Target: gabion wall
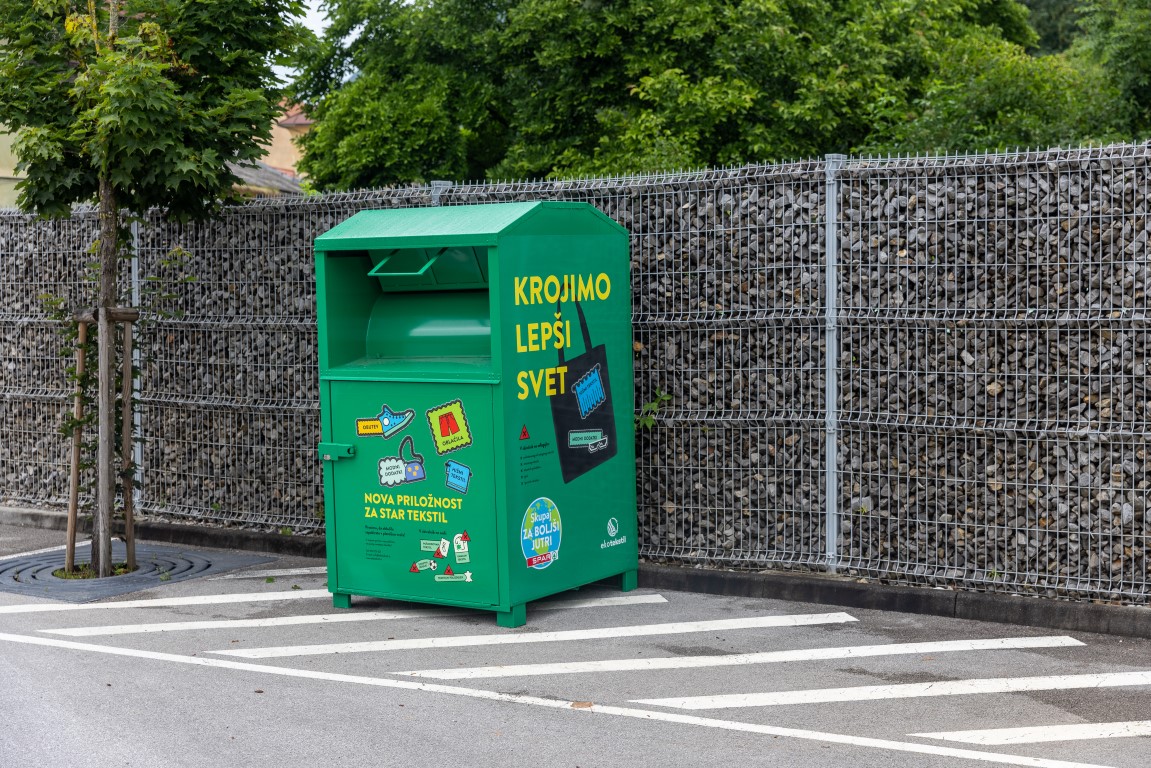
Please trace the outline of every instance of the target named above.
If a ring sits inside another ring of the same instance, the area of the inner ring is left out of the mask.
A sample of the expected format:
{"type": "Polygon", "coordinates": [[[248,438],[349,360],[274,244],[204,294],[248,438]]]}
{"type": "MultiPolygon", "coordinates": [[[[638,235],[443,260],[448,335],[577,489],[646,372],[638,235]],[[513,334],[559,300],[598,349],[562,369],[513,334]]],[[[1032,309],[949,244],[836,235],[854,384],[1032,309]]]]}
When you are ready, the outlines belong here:
{"type": "MultiPolygon", "coordinates": [[[[590,201],[631,231],[637,409],[659,402],[650,426],[638,434],[641,551],[648,557],[715,567],[828,569],[904,583],[1148,602],[1148,490],[1147,288],[1151,147],[1141,145],[993,156],[813,162],[651,177],[393,190],[262,202],[228,210],[214,223],[183,227],[152,220],[140,227],[138,281],[154,308],[141,328],[141,505],[149,514],[200,523],[316,529],[321,513],[312,239],[361,209],[544,199],[590,201]]],[[[96,231],[90,214],[47,225],[13,214],[0,216],[0,325],[4,444],[0,452],[0,501],[54,506],[66,499],[67,447],[54,431],[69,403],[58,336],[35,298],[45,291],[83,300],[85,251],[96,231]]]]}

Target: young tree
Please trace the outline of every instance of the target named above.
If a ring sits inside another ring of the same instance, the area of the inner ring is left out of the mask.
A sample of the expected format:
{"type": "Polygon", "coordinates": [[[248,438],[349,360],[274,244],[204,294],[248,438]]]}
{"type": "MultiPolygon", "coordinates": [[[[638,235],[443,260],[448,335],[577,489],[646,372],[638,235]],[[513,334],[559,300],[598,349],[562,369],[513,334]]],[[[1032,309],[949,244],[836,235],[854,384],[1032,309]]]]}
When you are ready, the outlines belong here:
{"type": "Polygon", "coordinates": [[[248,164],[263,154],[282,96],[274,69],[309,34],[294,19],[303,15],[302,0],[0,0],[0,121],[18,132],[14,148],[25,176],[19,186],[21,207],[48,216],[66,216],[75,204],[97,201],[99,213],[97,323],[99,351],[97,501],[94,519],[92,567],[102,577],[110,574],[110,523],[114,494],[115,332],[108,312],[119,300],[118,261],[125,235],[124,212],[142,214],[153,207],[175,218],[201,218],[216,210],[238,180],[227,163],[248,164]]]}

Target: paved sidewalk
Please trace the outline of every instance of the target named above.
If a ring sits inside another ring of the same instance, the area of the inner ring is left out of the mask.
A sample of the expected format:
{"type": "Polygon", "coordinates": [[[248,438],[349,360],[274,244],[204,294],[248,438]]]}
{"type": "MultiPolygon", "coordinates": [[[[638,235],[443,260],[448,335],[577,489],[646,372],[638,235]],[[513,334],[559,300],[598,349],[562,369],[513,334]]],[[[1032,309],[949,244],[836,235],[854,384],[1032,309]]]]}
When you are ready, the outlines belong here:
{"type": "MultiPolygon", "coordinates": [[[[13,524],[4,522],[0,518],[0,558],[52,547],[63,546],[66,540],[66,531],[60,531],[26,525],[13,524]]],[[[78,536],[78,541],[87,540],[87,536],[78,536]]]]}

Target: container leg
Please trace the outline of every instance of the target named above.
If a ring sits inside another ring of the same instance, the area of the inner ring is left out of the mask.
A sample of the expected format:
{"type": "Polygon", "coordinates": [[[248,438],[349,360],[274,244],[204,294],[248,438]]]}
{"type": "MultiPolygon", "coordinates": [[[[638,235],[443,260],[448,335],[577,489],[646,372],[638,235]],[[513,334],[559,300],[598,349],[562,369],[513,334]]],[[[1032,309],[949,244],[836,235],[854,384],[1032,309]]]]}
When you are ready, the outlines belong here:
{"type": "Polygon", "coordinates": [[[638,570],[632,570],[621,573],[621,591],[625,592],[634,590],[638,588],[638,570]]]}
{"type": "Polygon", "coordinates": [[[526,605],[522,604],[516,606],[512,606],[511,610],[506,612],[501,611],[497,612],[496,617],[498,626],[508,628],[514,628],[522,626],[526,623],[526,605]]]}
{"type": "Polygon", "coordinates": [[[336,608],[347,609],[351,607],[351,594],[333,593],[333,606],[336,608]]]}

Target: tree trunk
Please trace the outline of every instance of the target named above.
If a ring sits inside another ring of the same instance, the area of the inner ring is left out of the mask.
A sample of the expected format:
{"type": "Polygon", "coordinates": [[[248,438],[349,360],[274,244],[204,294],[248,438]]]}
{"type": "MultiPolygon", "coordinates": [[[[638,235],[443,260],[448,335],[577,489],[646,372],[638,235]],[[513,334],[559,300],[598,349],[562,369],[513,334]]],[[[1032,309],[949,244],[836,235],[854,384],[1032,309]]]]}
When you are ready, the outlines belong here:
{"type": "Polygon", "coordinates": [[[111,526],[115,489],[115,423],[116,327],[110,315],[110,309],[116,306],[118,297],[118,207],[114,188],[108,179],[101,177],[99,187],[99,224],[100,228],[99,251],[100,275],[97,313],[98,381],[97,407],[98,411],[97,486],[95,515],[93,521],[92,566],[98,577],[111,576],[111,526]]]}

